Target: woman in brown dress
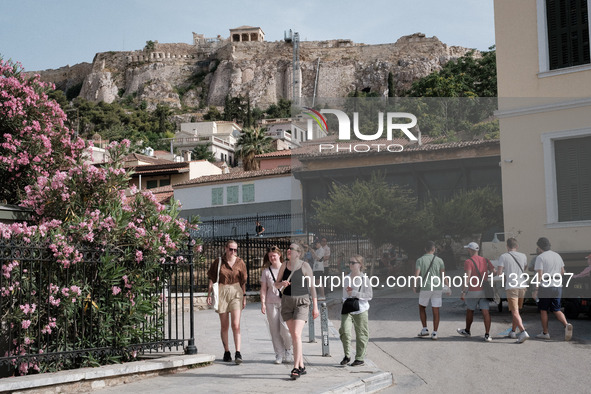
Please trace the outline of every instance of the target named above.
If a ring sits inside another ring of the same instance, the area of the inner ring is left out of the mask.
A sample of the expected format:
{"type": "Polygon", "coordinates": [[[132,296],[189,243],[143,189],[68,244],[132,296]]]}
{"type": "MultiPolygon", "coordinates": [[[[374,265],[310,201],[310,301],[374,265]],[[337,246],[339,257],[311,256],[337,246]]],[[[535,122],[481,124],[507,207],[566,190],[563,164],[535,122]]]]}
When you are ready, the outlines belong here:
{"type": "Polygon", "coordinates": [[[236,241],[231,240],[226,243],[224,256],[215,260],[208,271],[209,284],[207,301],[208,305],[212,305],[212,298],[211,296],[213,283],[217,281],[218,271],[218,265],[221,261],[219,272],[219,293],[218,310],[221,326],[221,337],[224,348],[224,352],[223,361],[229,362],[232,361],[231,354],[229,350],[228,335],[230,324],[232,329],[236,352],[235,353],[235,364],[242,364],[242,357],[240,351],[241,344],[240,323],[241,312],[244,308],[246,304],[246,297],[245,286],[247,279],[247,271],[246,266],[243,260],[237,256],[238,250],[236,241]]]}

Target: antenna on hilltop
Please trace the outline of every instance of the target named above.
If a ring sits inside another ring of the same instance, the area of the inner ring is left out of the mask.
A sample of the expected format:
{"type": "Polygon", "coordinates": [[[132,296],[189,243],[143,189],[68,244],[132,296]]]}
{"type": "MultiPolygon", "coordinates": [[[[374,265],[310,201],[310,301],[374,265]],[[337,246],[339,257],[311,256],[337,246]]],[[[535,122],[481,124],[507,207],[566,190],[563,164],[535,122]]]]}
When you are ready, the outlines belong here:
{"type": "Polygon", "coordinates": [[[290,28],[289,33],[284,30],[284,41],[287,43],[292,43],[293,49],[293,53],[292,68],[293,72],[292,81],[292,103],[298,107],[300,103],[301,91],[301,74],[299,58],[299,32],[293,32],[290,28]]]}

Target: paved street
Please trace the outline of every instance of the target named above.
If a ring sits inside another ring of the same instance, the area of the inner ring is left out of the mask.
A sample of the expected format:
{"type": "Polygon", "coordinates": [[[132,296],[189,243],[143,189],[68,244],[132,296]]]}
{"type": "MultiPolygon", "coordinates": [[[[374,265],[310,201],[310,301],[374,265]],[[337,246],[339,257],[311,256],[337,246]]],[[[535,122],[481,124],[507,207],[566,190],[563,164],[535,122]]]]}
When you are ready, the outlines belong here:
{"type": "MultiPolygon", "coordinates": [[[[409,292],[394,294],[390,289],[375,291],[370,311],[370,343],[367,356],[382,370],[392,372],[396,385],[383,391],[389,393],[480,392],[495,393],[513,390],[536,393],[557,392],[589,392],[591,381],[588,366],[591,347],[591,320],[584,318],[571,321],[575,329],[572,342],[564,342],[564,331],[560,323],[550,316],[550,333],[553,340],[547,341],[533,339],[541,330],[537,309],[534,305],[524,307],[523,317],[525,326],[532,338],[522,344],[515,344],[514,340],[498,335],[511,326],[511,317],[505,305],[504,312],[498,313],[495,303],[491,303],[493,343],[483,342],[484,327],[480,313],[476,313],[472,329],[473,336],[469,339],[458,336],[455,328],[464,327],[465,312],[462,301],[456,296],[444,299],[438,341],[416,337],[421,328],[418,313],[417,299],[409,292]]],[[[336,307],[331,312],[331,318],[338,318],[336,307]]],[[[432,329],[432,320],[430,310],[428,316],[430,332],[432,329]]],[[[335,320],[335,327],[340,324],[335,320]]]]}
{"type": "MultiPolygon", "coordinates": [[[[386,393],[474,393],[498,393],[516,389],[524,393],[569,392],[588,392],[591,385],[591,377],[587,369],[591,347],[591,320],[584,318],[570,321],[575,326],[572,342],[563,342],[564,330],[554,318],[550,318],[551,341],[533,339],[541,330],[537,308],[533,305],[526,305],[522,314],[525,325],[532,338],[523,344],[515,344],[513,340],[499,335],[511,326],[511,319],[505,303],[503,312],[498,312],[496,304],[491,303],[493,343],[483,342],[484,329],[480,312],[476,313],[471,339],[458,336],[455,328],[464,327],[465,312],[462,301],[456,295],[444,298],[438,341],[416,337],[421,327],[418,316],[417,297],[409,289],[399,292],[385,288],[375,290],[370,312],[370,342],[367,355],[368,363],[363,368],[341,367],[337,364],[344,355],[336,331],[340,324],[340,306],[333,292],[329,297],[329,317],[333,325],[330,341],[330,357],[321,357],[320,320],[316,320],[316,343],[308,343],[308,326],[304,330],[304,351],[309,373],[295,382],[288,380],[290,365],[272,365],[272,350],[265,319],[260,313],[260,304],[250,303],[245,311],[242,324],[244,365],[239,366],[218,361],[222,354],[218,328],[219,322],[214,312],[210,310],[196,312],[197,346],[200,353],[214,354],[218,359],[213,365],[174,374],[143,379],[139,382],[99,390],[100,393],[116,393],[124,390],[130,394],[151,392],[170,393],[198,391],[203,392],[324,392],[341,387],[340,392],[353,392],[344,387],[379,373],[391,372],[395,384],[380,391],[386,393]]],[[[428,329],[432,330],[430,309],[428,329]]]]}

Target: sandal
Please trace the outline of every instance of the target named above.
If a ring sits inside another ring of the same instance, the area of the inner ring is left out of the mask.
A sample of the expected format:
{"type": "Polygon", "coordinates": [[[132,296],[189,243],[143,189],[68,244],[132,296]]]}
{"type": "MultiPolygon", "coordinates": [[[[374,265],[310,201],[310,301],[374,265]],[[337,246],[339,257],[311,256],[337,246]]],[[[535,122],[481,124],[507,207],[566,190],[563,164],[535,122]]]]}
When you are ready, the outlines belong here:
{"type": "Polygon", "coordinates": [[[300,377],[301,375],[305,375],[307,372],[305,367],[300,367],[299,369],[299,373],[300,377]]]}
{"type": "Polygon", "coordinates": [[[296,368],[292,369],[290,376],[292,380],[295,380],[300,377],[300,372],[299,368],[296,368]]]}

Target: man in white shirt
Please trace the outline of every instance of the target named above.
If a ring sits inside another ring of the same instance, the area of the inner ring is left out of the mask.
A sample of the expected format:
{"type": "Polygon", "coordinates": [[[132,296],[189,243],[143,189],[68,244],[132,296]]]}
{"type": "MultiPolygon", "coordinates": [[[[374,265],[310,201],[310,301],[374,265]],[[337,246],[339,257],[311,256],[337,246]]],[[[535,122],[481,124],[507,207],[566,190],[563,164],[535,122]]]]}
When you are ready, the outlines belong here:
{"type": "Polygon", "coordinates": [[[556,317],[565,327],[565,341],[572,339],[573,325],[568,323],[565,316],[561,310],[562,284],[562,279],[561,277],[564,273],[564,262],[559,254],[551,250],[549,239],[542,237],[537,240],[537,250],[540,254],[537,256],[534,267],[537,278],[534,290],[532,296],[539,299],[538,305],[543,331],[535,337],[541,339],[550,339],[548,328],[548,311],[553,312],[556,317]]]}
{"type": "Polygon", "coordinates": [[[517,339],[517,343],[522,343],[530,337],[525,329],[519,312],[523,305],[526,290],[528,286],[529,275],[525,272],[527,265],[527,256],[517,251],[518,245],[516,238],[509,238],[506,242],[508,252],[503,254],[499,257],[498,274],[500,277],[504,272],[504,280],[506,293],[509,309],[512,315],[512,329],[509,335],[510,338],[517,339]],[[519,337],[516,333],[516,327],[520,330],[519,337]]]}

